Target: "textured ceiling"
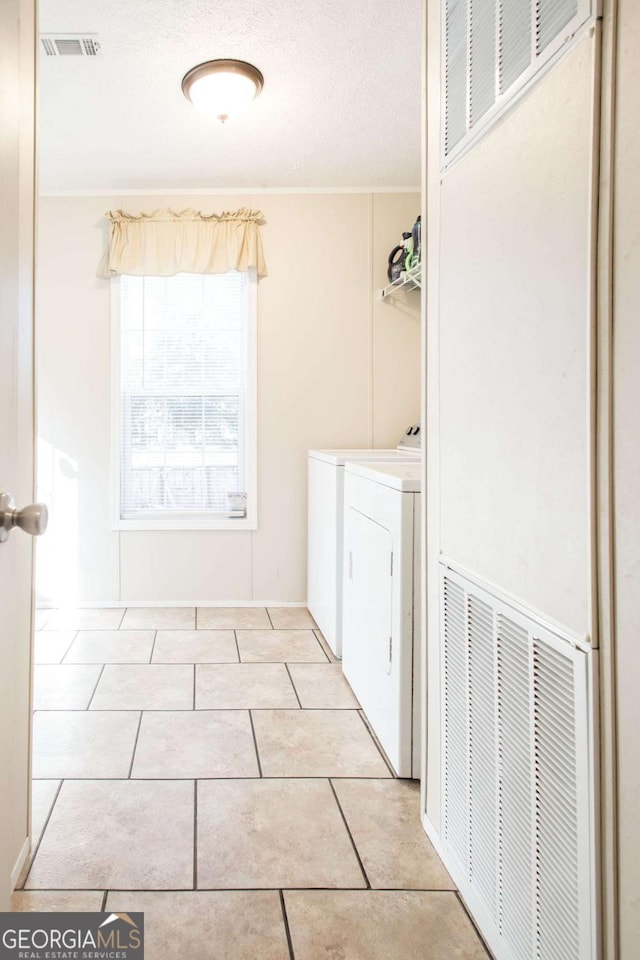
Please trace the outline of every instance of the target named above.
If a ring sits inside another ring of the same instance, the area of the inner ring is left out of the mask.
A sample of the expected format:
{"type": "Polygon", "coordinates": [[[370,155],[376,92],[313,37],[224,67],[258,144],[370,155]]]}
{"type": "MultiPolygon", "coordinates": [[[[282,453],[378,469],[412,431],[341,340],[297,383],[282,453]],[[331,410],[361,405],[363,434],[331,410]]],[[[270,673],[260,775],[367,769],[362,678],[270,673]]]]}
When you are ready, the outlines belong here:
{"type": "Polygon", "coordinates": [[[157,0],[40,0],[41,33],[97,34],[101,45],[100,57],[40,57],[40,179],[42,192],[79,192],[151,189],[411,187],[420,183],[421,0],[353,2],[335,0],[157,0]],[[229,57],[252,61],[264,73],[265,89],[245,115],[223,126],[198,115],[180,91],[181,78],[190,67],[204,60],[229,57]]]}

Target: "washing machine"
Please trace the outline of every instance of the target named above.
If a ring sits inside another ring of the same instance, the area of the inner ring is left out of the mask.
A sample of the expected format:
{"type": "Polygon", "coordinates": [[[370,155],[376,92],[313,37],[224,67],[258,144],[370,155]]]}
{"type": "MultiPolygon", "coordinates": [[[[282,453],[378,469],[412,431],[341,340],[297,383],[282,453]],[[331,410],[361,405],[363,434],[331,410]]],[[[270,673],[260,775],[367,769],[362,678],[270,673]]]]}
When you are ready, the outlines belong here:
{"type": "Polygon", "coordinates": [[[309,450],[308,455],[308,545],[307,606],[335,655],[341,658],[342,652],[343,533],[344,472],[347,462],[388,461],[393,462],[420,461],[420,429],[418,423],[408,427],[397,449],[347,449],[309,450]]]}
{"type": "Polygon", "coordinates": [[[344,672],[393,768],[399,777],[419,779],[421,748],[420,693],[420,463],[390,462],[347,463],[344,475],[344,565],[342,666],[344,672]]]}

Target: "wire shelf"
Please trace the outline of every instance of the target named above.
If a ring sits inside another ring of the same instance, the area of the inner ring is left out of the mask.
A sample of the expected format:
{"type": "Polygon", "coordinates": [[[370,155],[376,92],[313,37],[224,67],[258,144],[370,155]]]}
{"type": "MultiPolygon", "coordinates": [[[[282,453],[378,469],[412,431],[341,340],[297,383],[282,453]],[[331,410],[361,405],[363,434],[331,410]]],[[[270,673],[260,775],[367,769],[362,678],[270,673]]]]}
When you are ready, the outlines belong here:
{"type": "Polygon", "coordinates": [[[379,291],[379,296],[380,300],[385,300],[402,288],[411,289],[421,289],[421,265],[420,263],[407,271],[403,271],[397,279],[386,286],[379,291]]]}

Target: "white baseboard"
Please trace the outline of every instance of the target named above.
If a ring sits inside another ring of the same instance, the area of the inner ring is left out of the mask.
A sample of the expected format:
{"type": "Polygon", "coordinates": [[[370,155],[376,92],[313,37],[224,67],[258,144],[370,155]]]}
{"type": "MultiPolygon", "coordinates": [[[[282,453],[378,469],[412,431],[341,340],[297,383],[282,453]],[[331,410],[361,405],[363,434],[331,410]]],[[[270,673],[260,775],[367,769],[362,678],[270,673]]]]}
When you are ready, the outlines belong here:
{"type": "Polygon", "coordinates": [[[262,600],[187,600],[172,601],[159,599],[147,601],[120,600],[78,601],[70,603],[68,599],[59,602],[49,599],[45,600],[36,600],[37,609],[63,609],[72,607],[77,609],[132,608],[189,608],[193,607],[206,608],[229,607],[273,607],[306,608],[306,601],[293,601],[266,599],[262,600]]]}
{"type": "Polygon", "coordinates": [[[22,848],[12,871],[10,880],[11,882],[11,890],[14,890],[20,878],[21,874],[29,856],[31,848],[31,838],[27,837],[25,840],[22,848]]]}
{"type": "Polygon", "coordinates": [[[421,820],[423,828],[428,838],[435,849],[438,855],[448,869],[446,861],[446,856],[443,851],[440,841],[440,836],[439,832],[424,812],[421,812],[421,820]]]}

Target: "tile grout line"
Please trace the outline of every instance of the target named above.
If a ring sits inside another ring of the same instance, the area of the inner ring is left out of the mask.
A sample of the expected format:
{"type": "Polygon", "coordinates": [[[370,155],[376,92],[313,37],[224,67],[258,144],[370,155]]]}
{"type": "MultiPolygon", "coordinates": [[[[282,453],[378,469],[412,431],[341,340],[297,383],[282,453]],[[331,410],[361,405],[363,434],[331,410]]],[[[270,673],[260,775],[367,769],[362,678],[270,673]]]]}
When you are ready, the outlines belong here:
{"type": "MultiPolygon", "coordinates": [[[[182,632],[193,631],[193,627],[189,627],[170,625],[166,625],[158,628],[152,626],[116,627],[112,626],[108,627],[101,626],[95,627],[84,626],[79,628],[72,627],[55,629],[50,630],[46,629],[36,632],[44,637],[52,634],[64,632],[103,633],[108,633],[131,632],[135,633],[147,631],[146,632],[158,629],[163,630],[170,630],[173,632],[182,632]]],[[[209,628],[218,630],[231,628],[209,628]]],[[[249,628],[252,629],[260,629],[258,628],[249,628]]]]}
{"type": "Polygon", "coordinates": [[[311,628],[311,631],[314,637],[315,642],[321,651],[325,659],[325,660],[320,662],[326,662],[332,663],[333,662],[328,655],[316,633],[315,629],[311,628]]]}
{"type": "Polygon", "coordinates": [[[140,714],[134,744],[128,776],[129,781],[132,777],[133,768],[138,742],[141,727],[142,715],[144,711],[140,710],[140,714]]]}
{"type": "Polygon", "coordinates": [[[284,897],[284,892],[282,888],[279,891],[280,904],[287,942],[290,960],[295,960],[289,922],[284,897]]]}
{"type": "MultiPolygon", "coordinates": [[[[115,776],[110,774],[101,776],[61,776],[38,777],[33,779],[41,781],[52,781],[61,779],[71,782],[103,782],[110,781],[125,782],[129,779],[142,783],[148,783],[152,782],[163,783],[187,782],[193,779],[193,775],[162,777],[156,775],[131,777],[125,776],[115,776]]],[[[198,780],[209,782],[236,780],[248,781],[261,779],[282,780],[305,780],[322,781],[327,780],[327,774],[303,774],[250,775],[198,776],[198,780]]],[[[391,778],[368,775],[345,774],[340,775],[332,774],[331,779],[337,781],[347,780],[366,781],[372,780],[386,782],[391,778]]],[[[250,712],[245,709],[236,712],[250,712]]],[[[182,711],[191,713],[193,711],[182,711]]]]}
{"type": "Polygon", "coordinates": [[[21,889],[24,890],[29,878],[47,828],[55,806],[59,797],[64,780],[65,779],[61,779],[41,832],[27,871],[21,889]]]}
{"type": "Polygon", "coordinates": [[[99,684],[104,672],[106,664],[103,664],[99,674],[97,678],[96,683],[91,696],[88,704],[84,711],[89,711],[97,690],[99,684]]]}
{"type": "Polygon", "coordinates": [[[364,711],[361,709],[356,710],[365,728],[392,777],[394,779],[398,779],[397,775],[392,767],[380,745],[379,744],[377,739],[370,728],[364,715],[364,711]]]}
{"type": "Polygon", "coordinates": [[[333,783],[332,778],[328,778],[328,782],[332,791],[339,811],[345,826],[348,835],[366,884],[366,889],[371,890],[371,885],[363,863],[353,837],[333,783]]]}
{"type": "Polygon", "coordinates": [[[314,629],[313,632],[318,642],[329,662],[341,664],[341,658],[336,657],[329,645],[328,642],[319,629],[314,629]]]}
{"type": "Polygon", "coordinates": [[[193,706],[192,708],[195,712],[196,706],[196,664],[194,661],[193,666],[193,706]]]}
{"type": "MultiPolygon", "coordinates": [[[[168,712],[172,713],[176,712],[180,713],[193,712],[193,707],[143,707],[134,705],[121,707],[113,706],[101,707],[93,709],[91,714],[138,712],[142,709],[149,712],[160,713],[168,712]]],[[[244,706],[240,707],[213,707],[199,708],[204,712],[246,711],[247,709],[262,710],[298,710],[298,708],[251,707],[244,706]]],[[[33,712],[42,714],[63,713],[82,713],[87,712],[87,708],[77,707],[36,707],[33,712]]]]}
{"type": "MultiPolygon", "coordinates": [[[[258,664],[276,664],[285,663],[315,665],[327,665],[336,666],[340,664],[327,661],[326,657],[322,660],[300,659],[289,658],[288,660],[278,659],[270,660],[266,659],[242,660],[237,661],[226,659],[218,659],[200,660],[196,662],[217,665],[235,665],[239,663],[258,664]]],[[[109,660],[105,662],[109,665],[134,666],[168,665],[181,666],[193,664],[194,660],[160,660],[151,662],[147,660],[130,660],[109,660]]],[[[62,663],[40,663],[36,666],[63,666],[67,667],[104,665],[105,659],[69,661],[62,663]]],[[[155,640],[152,648],[155,650],[155,640]]],[[[238,647],[238,657],[241,655],[238,647]]]]}
{"type": "MultiPolygon", "coordinates": [[[[285,892],[315,892],[319,891],[336,893],[347,892],[422,893],[432,894],[453,895],[459,898],[459,891],[452,889],[404,887],[374,887],[367,891],[363,887],[345,886],[338,887],[324,886],[298,886],[281,888],[277,887],[202,887],[196,892],[211,892],[215,893],[234,892],[277,892],[281,889],[285,892]]],[[[158,887],[154,888],[110,887],[106,893],[194,893],[193,889],[188,887],[158,887]]],[[[40,887],[18,892],[33,893],[56,892],[54,893],[79,891],[86,892],[104,892],[102,888],[75,886],[73,888],[67,887],[40,887]]]]}
{"type": "Polygon", "coordinates": [[[193,890],[197,892],[198,886],[198,803],[198,780],[194,778],[194,834],[193,865],[193,890]]]}
{"type": "Polygon", "coordinates": [[[294,681],[289,668],[289,664],[285,662],[284,665],[295,693],[300,709],[303,709],[301,701],[294,681]]]}
{"type": "MultiPolygon", "coordinates": [[[[193,707],[151,707],[129,706],[120,707],[108,706],[93,709],[91,714],[138,712],[143,709],[147,712],[161,713],[165,712],[176,713],[193,712],[193,707]]],[[[199,712],[234,712],[250,710],[256,711],[295,712],[299,712],[300,707],[276,707],[272,706],[260,707],[252,707],[242,706],[238,707],[226,706],[220,707],[213,706],[198,708],[199,712]]],[[[355,707],[302,707],[304,711],[311,712],[336,713],[343,714],[356,713],[360,714],[360,710],[355,707]]],[[[37,707],[34,711],[42,714],[59,713],[80,713],[87,712],[87,708],[75,707],[37,707]]],[[[366,730],[370,732],[365,723],[366,730]]],[[[398,778],[393,773],[394,778],[398,778]]]]}
{"type": "Polygon", "coordinates": [[[65,659],[70,651],[74,643],[77,638],[80,631],[75,631],[72,638],[65,651],[61,659],[58,663],[58,665],[68,664],[68,661],[65,662],[65,659]]]}
{"type": "Polygon", "coordinates": [[[487,954],[487,960],[492,960],[493,955],[490,950],[475,920],[466,905],[464,900],[461,895],[459,890],[456,888],[455,890],[447,891],[441,891],[453,893],[474,930],[487,954]]]}
{"type": "Polygon", "coordinates": [[[46,626],[52,619],[58,608],[51,608],[49,611],[49,616],[45,618],[43,625],[39,629],[39,630],[43,630],[46,626]]]}
{"type": "Polygon", "coordinates": [[[250,721],[257,761],[259,774],[259,779],[263,778],[263,773],[262,768],[254,725],[252,712],[251,708],[248,712],[250,721]]]}
{"type": "Polygon", "coordinates": [[[116,629],[118,630],[122,629],[122,625],[126,616],[127,610],[128,608],[125,606],[123,609],[121,618],[120,619],[118,626],[116,629]]]}
{"type": "Polygon", "coordinates": [[[102,902],[101,907],[101,912],[106,912],[106,904],[109,892],[109,890],[105,890],[103,894],[102,902]]]}
{"type": "MultiPolygon", "coordinates": [[[[49,635],[63,632],[102,633],[117,633],[121,631],[121,627],[109,626],[108,627],[102,626],[83,626],[81,627],[71,627],[51,629],[44,629],[36,632],[44,637],[49,635]]],[[[143,630],[150,630],[155,628],[147,627],[135,627],[131,628],[125,627],[121,632],[139,632],[143,630]]],[[[188,629],[186,628],[175,628],[178,629],[188,629]]]]}
{"type": "Polygon", "coordinates": [[[148,663],[149,665],[153,664],[153,657],[155,650],[157,640],[158,632],[157,628],[154,633],[154,636],[151,649],[150,657],[148,663]]]}
{"type": "MultiPolygon", "coordinates": [[[[190,666],[194,664],[194,660],[159,660],[152,663],[147,660],[108,660],[102,659],[77,661],[62,663],[41,663],[35,665],[49,667],[75,667],[105,665],[116,666],[177,666],[190,666]]],[[[208,664],[218,666],[231,665],[238,666],[238,661],[225,659],[217,660],[201,660],[195,661],[198,664],[208,664]]],[[[254,661],[243,661],[243,663],[276,664],[283,663],[283,660],[258,660],[254,661]]],[[[291,663],[308,663],[325,665],[320,661],[298,661],[292,660],[291,663]]]]}
{"type": "Polygon", "coordinates": [[[237,634],[237,629],[233,629],[234,636],[234,640],[235,642],[238,659],[238,663],[239,663],[243,662],[241,658],[237,634]]]}
{"type": "Polygon", "coordinates": [[[269,609],[266,607],[264,608],[267,613],[268,618],[271,626],[271,629],[275,629],[273,623],[273,621],[269,612],[269,609]]]}

